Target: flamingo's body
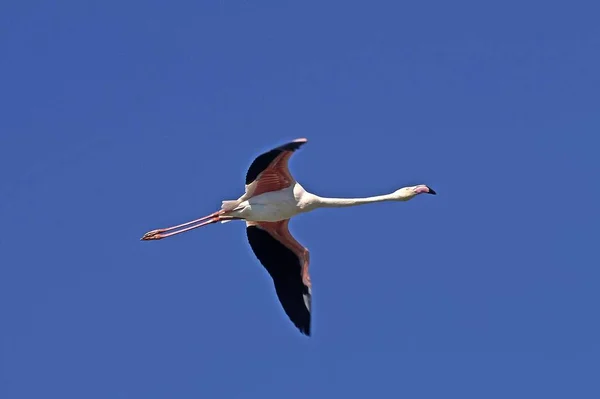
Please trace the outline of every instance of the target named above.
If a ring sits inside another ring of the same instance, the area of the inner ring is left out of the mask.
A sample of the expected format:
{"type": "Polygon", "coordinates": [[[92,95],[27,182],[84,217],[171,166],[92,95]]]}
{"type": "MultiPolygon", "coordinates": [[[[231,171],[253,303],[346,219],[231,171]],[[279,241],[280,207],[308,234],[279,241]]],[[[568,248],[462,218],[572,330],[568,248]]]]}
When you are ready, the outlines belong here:
{"type": "Polygon", "coordinates": [[[250,198],[241,202],[232,210],[227,214],[242,218],[247,221],[263,222],[275,222],[288,219],[300,213],[308,211],[314,203],[309,192],[308,193],[299,183],[295,182],[289,186],[280,190],[268,192],[250,198]]]}
{"type": "Polygon", "coordinates": [[[309,250],[294,239],[288,228],[289,220],[296,215],[322,207],[345,207],[385,201],[407,201],[422,193],[436,194],[434,190],[424,185],[405,187],[389,194],[363,198],[323,198],[308,192],[291,176],[288,167],[288,161],[292,154],[305,143],[307,139],[298,139],[262,154],[255,159],[248,170],[246,177],[245,193],[236,200],[228,200],[223,202],[220,210],[202,218],[170,228],[150,231],[141,240],[157,240],[210,224],[219,222],[224,223],[233,220],[244,220],[250,245],[258,259],[272,277],[278,297],[288,317],[303,334],[310,335],[311,285],[309,271],[309,250]]]}

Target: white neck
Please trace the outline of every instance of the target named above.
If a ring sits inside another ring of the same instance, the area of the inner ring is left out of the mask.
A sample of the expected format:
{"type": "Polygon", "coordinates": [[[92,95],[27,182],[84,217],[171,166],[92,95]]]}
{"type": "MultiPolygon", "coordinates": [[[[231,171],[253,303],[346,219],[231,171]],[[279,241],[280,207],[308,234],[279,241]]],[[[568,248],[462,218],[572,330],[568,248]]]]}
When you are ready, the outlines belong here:
{"type": "Polygon", "coordinates": [[[389,194],[375,196],[360,198],[331,198],[315,196],[315,203],[316,207],[347,207],[386,201],[397,201],[400,199],[393,193],[389,194]]]}

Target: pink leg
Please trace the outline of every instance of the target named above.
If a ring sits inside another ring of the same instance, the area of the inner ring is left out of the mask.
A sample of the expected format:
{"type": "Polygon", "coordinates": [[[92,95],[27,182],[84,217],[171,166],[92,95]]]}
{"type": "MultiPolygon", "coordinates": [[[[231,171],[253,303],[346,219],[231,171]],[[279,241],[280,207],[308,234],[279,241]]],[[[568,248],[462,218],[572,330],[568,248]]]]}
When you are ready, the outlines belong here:
{"type": "Polygon", "coordinates": [[[145,234],[140,240],[157,240],[161,239],[185,232],[201,227],[211,224],[216,223],[222,220],[226,220],[241,219],[236,217],[228,216],[222,216],[223,211],[219,211],[207,216],[190,222],[164,229],[160,229],[151,231],[145,234]],[[204,220],[210,217],[211,219],[202,223],[164,234],[163,233],[169,231],[174,230],[181,227],[187,226],[196,222],[204,220]]]}
{"type": "Polygon", "coordinates": [[[162,233],[188,226],[196,223],[201,222],[207,219],[217,217],[225,212],[221,210],[211,214],[198,219],[193,220],[185,223],[170,227],[166,228],[158,229],[147,232],[142,238],[142,240],[157,239],[159,238],[151,238],[162,233]]]}
{"type": "Polygon", "coordinates": [[[201,227],[218,222],[220,217],[216,216],[209,220],[204,222],[197,225],[188,227],[181,230],[174,231],[166,234],[162,234],[160,230],[155,230],[145,234],[140,240],[158,240],[195,229],[201,227]]]}

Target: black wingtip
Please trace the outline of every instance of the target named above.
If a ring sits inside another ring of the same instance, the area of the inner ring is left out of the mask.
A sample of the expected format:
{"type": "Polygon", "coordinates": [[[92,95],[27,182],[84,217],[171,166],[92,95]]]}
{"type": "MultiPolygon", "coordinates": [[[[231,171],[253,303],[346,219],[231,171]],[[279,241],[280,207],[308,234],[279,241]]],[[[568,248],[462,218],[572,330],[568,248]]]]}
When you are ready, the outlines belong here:
{"type": "Polygon", "coordinates": [[[295,151],[297,150],[308,141],[306,138],[299,138],[287,143],[282,145],[277,148],[278,150],[287,151],[295,151]]]}
{"type": "Polygon", "coordinates": [[[285,313],[293,324],[303,335],[310,336],[311,332],[310,293],[310,289],[304,284],[301,274],[302,267],[298,257],[293,251],[276,239],[267,231],[257,226],[250,225],[246,229],[248,241],[255,255],[272,278],[276,294],[285,313]]]}
{"type": "Polygon", "coordinates": [[[258,156],[254,160],[251,164],[246,174],[245,184],[247,185],[252,183],[259,175],[263,170],[269,166],[269,164],[283,152],[288,151],[293,152],[297,150],[308,141],[306,138],[299,138],[282,145],[281,145],[258,156]]]}
{"type": "Polygon", "coordinates": [[[311,335],[311,320],[309,315],[309,318],[303,322],[298,322],[297,324],[295,323],[296,326],[300,332],[302,334],[308,337],[312,336],[311,335]]]}

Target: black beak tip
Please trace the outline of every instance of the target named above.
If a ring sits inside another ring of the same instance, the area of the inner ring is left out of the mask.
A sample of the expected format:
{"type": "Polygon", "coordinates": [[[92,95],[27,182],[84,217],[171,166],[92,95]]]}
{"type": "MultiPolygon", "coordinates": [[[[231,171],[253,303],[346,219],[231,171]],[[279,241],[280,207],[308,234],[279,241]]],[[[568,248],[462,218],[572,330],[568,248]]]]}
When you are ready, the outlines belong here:
{"type": "Polygon", "coordinates": [[[435,192],[432,188],[428,187],[429,191],[428,193],[434,195],[438,194],[436,192],[436,190],[435,192]]]}

